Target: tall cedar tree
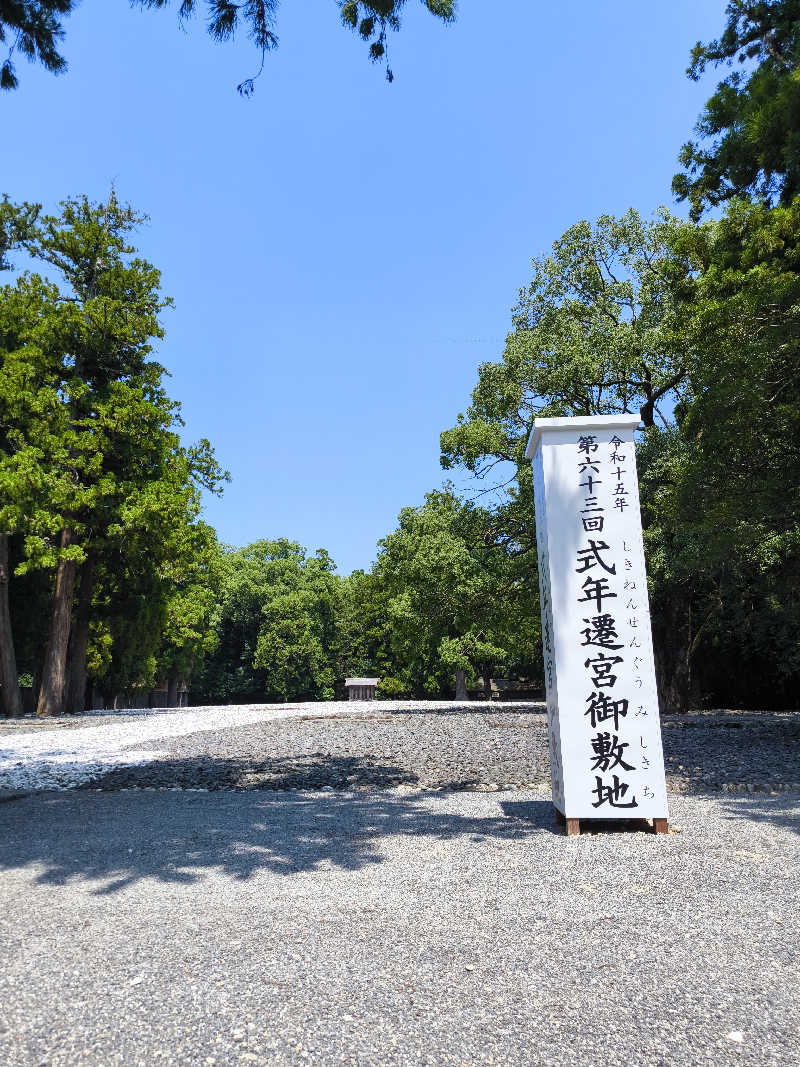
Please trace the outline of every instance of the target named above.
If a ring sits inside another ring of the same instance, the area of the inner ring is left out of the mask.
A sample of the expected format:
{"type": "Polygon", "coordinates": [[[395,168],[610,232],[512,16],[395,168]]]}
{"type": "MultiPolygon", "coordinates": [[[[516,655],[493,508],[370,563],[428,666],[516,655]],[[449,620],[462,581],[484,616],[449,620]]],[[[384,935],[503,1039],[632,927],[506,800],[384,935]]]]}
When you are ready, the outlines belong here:
{"type": "Polygon", "coordinates": [[[142,220],[129,208],[119,206],[113,192],[105,206],[91,205],[86,199],[65,202],[61,216],[44,219],[32,247],[34,254],[59,272],[63,287],[58,317],[64,330],[60,387],[68,410],[69,472],[76,489],[72,499],[64,502],[52,616],[42,669],[37,713],[40,717],[61,714],[64,702],[72,604],[78,565],[86,560],[86,551],[68,551],[86,545],[91,537],[94,516],[115,493],[118,471],[113,469],[114,429],[126,430],[127,388],[142,385],[152,369],[146,366],[151,339],[164,335],[157,318],[165,303],[160,296],[158,272],[147,263],[132,258],[134,251],[125,238],[142,220]]]}
{"type": "Polygon", "coordinates": [[[673,189],[679,200],[689,199],[694,220],[706,209],[736,197],[755,198],[768,203],[788,204],[800,191],[800,0],[731,0],[727,6],[727,23],[721,38],[706,44],[696,43],[687,74],[697,81],[709,66],[737,67],[716,87],[696,126],[698,140],[686,143],[678,157],[684,171],[673,179],[673,189]]]}
{"type": "MultiPolygon", "coordinates": [[[[0,521],[0,712],[9,717],[19,717],[22,713],[22,703],[18,680],[17,663],[10,614],[9,589],[10,578],[9,553],[9,532],[0,521]]],[[[32,235],[39,208],[31,204],[14,205],[4,196],[0,202],[0,271],[11,269],[10,255],[32,235]]],[[[0,410],[0,454],[6,453],[11,446],[9,434],[14,429],[8,409],[2,404],[0,410]]],[[[0,340],[0,368],[6,370],[2,356],[3,345],[0,340]]],[[[3,309],[0,305],[0,332],[3,331],[3,309]]]]}
{"type": "Polygon", "coordinates": [[[85,199],[64,202],[60,216],[42,218],[27,244],[29,252],[57,273],[59,285],[25,274],[3,292],[2,325],[3,376],[0,394],[7,447],[0,455],[0,486],[3,490],[2,530],[24,535],[25,560],[17,567],[20,572],[43,566],[55,568],[53,607],[41,675],[37,713],[46,716],[60,713],[67,698],[75,708],[82,702],[90,611],[99,555],[129,543],[136,512],[146,518],[153,567],[157,565],[164,542],[173,557],[176,549],[155,519],[168,513],[164,498],[181,503],[184,521],[173,526],[179,531],[192,521],[199,507],[193,482],[216,490],[222,477],[207,442],[183,451],[173,427],[179,422],[178,412],[161,387],[163,368],[148,359],[152,340],[163,334],[157,317],[167,302],[160,296],[158,271],[136,255],[126,236],[141,220],[131,209],[119,205],[113,193],[106,205],[94,205],[85,199]],[[80,573],[76,628],[72,628],[73,598],[80,573]],[[68,653],[72,629],[72,683],[68,690],[68,653]],[[164,485],[160,498],[154,487],[164,485]]]}

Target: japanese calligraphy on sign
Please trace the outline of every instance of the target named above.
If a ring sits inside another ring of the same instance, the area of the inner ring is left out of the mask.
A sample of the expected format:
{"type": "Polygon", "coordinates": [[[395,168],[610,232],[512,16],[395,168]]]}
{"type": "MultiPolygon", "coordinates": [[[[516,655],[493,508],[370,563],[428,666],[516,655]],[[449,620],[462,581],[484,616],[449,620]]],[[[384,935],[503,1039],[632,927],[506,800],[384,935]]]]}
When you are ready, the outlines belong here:
{"type": "Polygon", "coordinates": [[[640,422],[636,415],[536,420],[527,455],[533,460],[535,506],[553,803],[568,818],[664,818],[668,817],[639,504],[633,432],[640,422]]]}

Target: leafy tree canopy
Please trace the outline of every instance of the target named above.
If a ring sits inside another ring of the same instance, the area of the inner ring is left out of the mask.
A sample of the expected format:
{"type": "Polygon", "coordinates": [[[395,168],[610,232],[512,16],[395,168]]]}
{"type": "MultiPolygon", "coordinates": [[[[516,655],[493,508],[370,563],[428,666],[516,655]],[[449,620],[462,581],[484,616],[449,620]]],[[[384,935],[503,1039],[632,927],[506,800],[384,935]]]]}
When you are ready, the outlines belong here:
{"type": "Polygon", "coordinates": [[[441,436],[442,462],[446,469],[461,463],[474,473],[485,474],[498,461],[521,462],[534,417],[640,412],[645,425],[652,425],[664,405],[672,406],[687,388],[690,352],[679,326],[675,296],[691,272],[690,260],[674,252],[675,237],[684,225],[662,210],[653,221],[645,221],[632,209],[622,219],[604,215],[594,225],[580,221],[554,243],[552,254],[533,260],[533,277],[512,312],[513,329],[507,339],[502,361],[483,363],[467,414],[441,436]]]}
{"type": "Polygon", "coordinates": [[[0,271],[11,269],[12,264],[9,258],[9,254],[23,245],[34,233],[36,221],[40,212],[40,206],[26,203],[20,205],[12,203],[5,194],[0,201],[0,271]]]}
{"type": "Polygon", "coordinates": [[[31,61],[39,62],[51,73],[60,73],[66,70],[66,61],[59,52],[60,42],[64,35],[62,20],[76,7],[75,0],[0,0],[0,43],[7,46],[8,52],[0,67],[0,89],[12,89],[17,87],[18,81],[13,57],[16,52],[31,61]]]}
{"type": "Polygon", "coordinates": [[[684,250],[696,259],[698,272],[691,291],[691,327],[704,350],[693,375],[694,394],[669,439],[645,449],[644,494],[652,572],[671,581],[678,578],[691,585],[703,639],[712,638],[731,655],[727,669],[745,692],[752,679],[783,678],[800,672],[800,657],[796,637],[800,614],[800,488],[787,473],[789,459],[800,451],[800,380],[797,373],[800,344],[800,200],[770,210],[763,205],[734,201],[725,216],[714,225],[685,230],[681,237],[684,250]]]}
{"type": "Polygon", "coordinates": [[[275,541],[261,540],[241,549],[224,551],[213,569],[212,579],[217,599],[214,627],[219,641],[194,689],[200,698],[212,703],[259,699],[333,698],[337,647],[336,626],[339,585],[333,562],[323,549],[308,558],[303,547],[281,538],[275,541]]]}
{"type": "Polygon", "coordinates": [[[771,203],[788,203],[800,190],[800,0],[730,0],[727,6],[727,25],[720,39],[706,44],[696,43],[687,75],[697,81],[708,66],[737,67],[716,87],[695,128],[699,139],[685,144],[679,158],[684,171],[673,179],[673,190],[680,200],[690,200],[693,218],[697,219],[704,209],[735,197],[753,196],[771,203]]]}
{"type": "Polygon", "coordinates": [[[461,499],[448,490],[427,494],[424,506],[401,510],[398,529],[379,542],[381,551],[374,571],[388,596],[387,609],[392,625],[392,644],[401,661],[407,664],[413,688],[420,693],[436,693],[449,687],[455,671],[484,675],[485,685],[492,670],[499,666],[527,666],[538,659],[538,605],[536,597],[535,553],[527,553],[530,546],[509,536],[506,517],[461,499]]]}
{"type": "Polygon", "coordinates": [[[341,579],[339,610],[339,650],[340,660],[338,672],[340,677],[377,675],[383,678],[403,674],[403,667],[392,653],[392,624],[388,606],[389,594],[374,569],[369,572],[358,570],[341,579]]]}
{"type": "MultiPolygon", "coordinates": [[[[0,88],[11,89],[18,87],[18,77],[13,59],[15,54],[19,54],[55,73],[66,71],[67,63],[59,51],[64,34],[63,21],[77,6],[77,0],[0,0],[0,43],[7,45],[8,53],[0,68],[0,88]]],[[[150,9],[176,6],[179,18],[185,20],[202,12],[205,16],[207,31],[217,41],[227,41],[241,33],[254,43],[262,61],[259,71],[239,84],[238,91],[246,97],[252,93],[255,80],[261,72],[267,52],[277,47],[276,26],[279,0],[176,0],[173,6],[170,0],[130,0],[131,5],[150,9]]],[[[387,54],[387,32],[400,30],[402,10],[407,0],[337,0],[343,24],[355,31],[367,43],[371,60],[386,63],[387,80],[394,80],[387,54]]],[[[447,22],[455,18],[456,0],[420,0],[431,14],[447,22]]]]}

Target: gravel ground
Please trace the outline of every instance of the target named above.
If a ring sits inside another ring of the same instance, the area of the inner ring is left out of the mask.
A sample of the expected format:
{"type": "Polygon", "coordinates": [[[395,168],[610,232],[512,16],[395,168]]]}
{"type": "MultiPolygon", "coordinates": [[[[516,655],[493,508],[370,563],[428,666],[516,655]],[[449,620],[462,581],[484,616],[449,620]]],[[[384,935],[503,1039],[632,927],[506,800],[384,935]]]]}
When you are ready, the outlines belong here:
{"type": "Polygon", "coordinates": [[[673,797],[673,821],[683,829],[666,836],[605,831],[567,840],[556,827],[544,793],[424,793],[396,789],[365,792],[43,792],[2,806],[0,945],[0,1062],[9,1067],[265,1065],[576,1065],[693,1067],[698,1064],[794,1067],[800,1060],[800,1015],[797,1003],[797,839],[790,820],[798,814],[800,795],[673,797]]]}
{"type": "MultiPolygon", "coordinates": [[[[134,788],[257,789],[384,788],[405,784],[420,789],[517,789],[543,786],[549,781],[546,722],[542,704],[520,705],[390,702],[342,703],[229,707],[117,714],[71,720],[69,727],[45,731],[9,731],[0,737],[0,788],[23,790],[41,788],[134,788]]],[[[800,715],[793,713],[715,711],[663,718],[662,725],[668,788],[672,793],[800,790],[800,715]]]]}
{"type": "Polygon", "coordinates": [[[307,718],[331,715],[348,704],[325,703],[304,705],[252,705],[182,709],[159,709],[121,712],[50,720],[55,728],[21,731],[13,728],[5,733],[0,744],[0,789],[13,790],[73,788],[104,773],[109,766],[142,763],[159,758],[159,751],[148,751],[145,744],[195,732],[247,726],[265,720],[275,721],[305,712],[307,718]],[[76,724],[64,729],[68,721],[76,724]]]}
{"type": "MultiPolygon", "coordinates": [[[[165,744],[158,761],[143,766],[114,770],[90,784],[107,788],[177,785],[199,788],[371,788],[406,784],[421,788],[454,789],[530,788],[550,782],[546,717],[538,707],[527,712],[455,708],[435,712],[383,713],[377,705],[372,715],[308,720],[296,718],[254,724],[245,730],[231,729],[178,737],[165,744]]],[[[668,786],[670,792],[800,790],[800,716],[730,713],[724,715],[671,718],[662,723],[668,786]]]]}
{"type": "Polygon", "coordinates": [[[17,719],[0,719],[0,737],[26,733],[53,732],[63,730],[79,729],[104,725],[118,725],[131,722],[140,722],[144,719],[156,715],[177,715],[186,709],[149,709],[126,709],[105,711],[101,710],[87,711],[77,715],[67,715],[55,718],[38,718],[34,715],[26,715],[17,719]]]}
{"type": "Polygon", "coordinates": [[[0,805],[0,1055],[2,1067],[170,1067],[319,1064],[559,1067],[694,1067],[699,1064],[795,1067],[800,1060],[800,1018],[796,974],[800,921],[797,910],[800,718],[797,714],[717,712],[665,719],[662,724],[670,795],[671,834],[640,833],[641,823],[591,823],[580,838],[567,839],[555,824],[547,790],[546,729],[541,706],[385,703],[196,709],[83,717],[46,729],[0,728],[0,789],[33,791],[0,805]]]}

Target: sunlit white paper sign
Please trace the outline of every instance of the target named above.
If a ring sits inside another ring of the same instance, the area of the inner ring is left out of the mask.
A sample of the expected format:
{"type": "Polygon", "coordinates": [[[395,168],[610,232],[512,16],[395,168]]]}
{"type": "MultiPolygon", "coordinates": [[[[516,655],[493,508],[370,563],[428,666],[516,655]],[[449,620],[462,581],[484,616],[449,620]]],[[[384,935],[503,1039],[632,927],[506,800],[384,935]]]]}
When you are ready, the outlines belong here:
{"type": "Polygon", "coordinates": [[[641,525],[633,434],[640,421],[636,415],[536,419],[527,452],[533,463],[536,522],[553,803],[569,819],[647,818],[666,819],[668,814],[641,525]]]}

